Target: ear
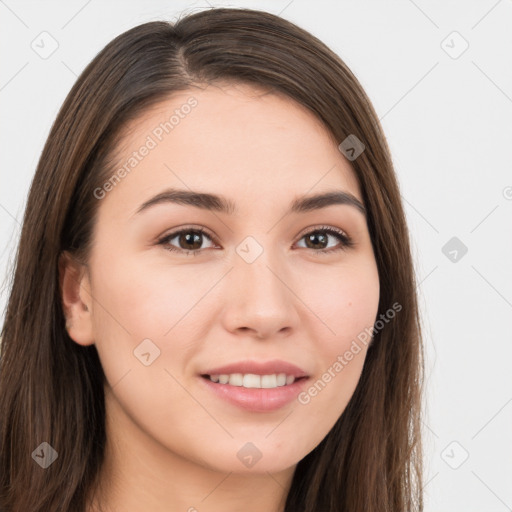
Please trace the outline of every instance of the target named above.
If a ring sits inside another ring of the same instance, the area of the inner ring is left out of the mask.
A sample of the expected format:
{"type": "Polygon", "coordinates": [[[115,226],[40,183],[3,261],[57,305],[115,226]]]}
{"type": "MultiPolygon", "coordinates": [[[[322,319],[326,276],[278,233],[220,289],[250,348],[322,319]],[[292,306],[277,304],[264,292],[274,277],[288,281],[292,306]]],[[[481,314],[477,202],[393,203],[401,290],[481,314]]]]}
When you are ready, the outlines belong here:
{"type": "Polygon", "coordinates": [[[60,292],[64,313],[66,320],[66,328],[69,335],[76,343],[86,346],[94,343],[92,315],[93,308],[90,283],[86,267],[80,263],[71,255],[65,250],[59,257],[59,280],[60,292]]]}

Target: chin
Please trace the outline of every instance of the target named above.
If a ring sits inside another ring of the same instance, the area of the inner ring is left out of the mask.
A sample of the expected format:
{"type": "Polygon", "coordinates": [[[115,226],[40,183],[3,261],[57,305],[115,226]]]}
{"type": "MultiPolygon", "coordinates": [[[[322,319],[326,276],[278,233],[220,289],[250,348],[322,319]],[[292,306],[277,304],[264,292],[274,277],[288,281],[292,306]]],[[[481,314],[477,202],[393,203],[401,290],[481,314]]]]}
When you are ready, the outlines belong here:
{"type": "MultiPolygon", "coordinates": [[[[257,474],[266,475],[269,473],[277,473],[294,467],[302,459],[297,457],[297,451],[295,450],[291,453],[282,453],[282,451],[274,447],[262,447],[260,442],[258,449],[258,444],[247,441],[240,444],[234,452],[232,457],[227,456],[230,450],[223,450],[220,457],[216,457],[212,460],[202,460],[202,464],[209,467],[211,469],[219,472],[241,474],[257,474]]],[[[291,443],[292,449],[295,445],[291,443]]],[[[212,453],[210,448],[209,454],[212,453]]]]}

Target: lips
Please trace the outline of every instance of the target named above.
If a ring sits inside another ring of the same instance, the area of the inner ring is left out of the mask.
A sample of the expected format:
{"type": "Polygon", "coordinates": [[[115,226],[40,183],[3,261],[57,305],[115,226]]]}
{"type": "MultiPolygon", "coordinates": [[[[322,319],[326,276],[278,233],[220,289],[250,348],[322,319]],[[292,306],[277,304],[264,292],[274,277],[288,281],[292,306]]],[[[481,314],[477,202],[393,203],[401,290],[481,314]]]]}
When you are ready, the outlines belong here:
{"type": "Polygon", "coordinates": [[[287,375],[292,375],[297,379],[304,377],[308,377],[308,373],[296,365],[286,361],[281,360],[261,361],[247,360],[233,363],[226,365],[213,368],[203,371],[199,374],[202,376],[206,376],[228,374],[243,374],[266,375],[278,374],[283,373],[287,375]]]}
{"type": "MultiPolygon", "coordinates": [[[[199,385],[209,393],[239,409],[245,410],[254,413],[267,413],[278,410],[292,403],[303,390],[309,380],[309,377],[302,377],[288,385],[288,384],[272,388],[248,388],[241,386],[212,382],[207,376],[202,378],[198,378],[199,385]]],[[[254,378],[256,374],[251,375],[254,378]]],[[[291,379],[295,378],[291,375],[291,379]]]]}

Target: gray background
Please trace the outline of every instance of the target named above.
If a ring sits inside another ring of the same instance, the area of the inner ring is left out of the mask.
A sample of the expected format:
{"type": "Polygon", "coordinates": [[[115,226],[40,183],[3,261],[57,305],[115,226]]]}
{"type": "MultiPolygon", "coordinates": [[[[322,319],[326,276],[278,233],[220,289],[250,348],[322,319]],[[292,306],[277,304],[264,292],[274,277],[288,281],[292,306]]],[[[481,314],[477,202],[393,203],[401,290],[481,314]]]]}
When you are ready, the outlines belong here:
{"type": "MultiPolygon", "coordinates": [[[[512,244],[512,174],[510,170],[512,147],[512,2],[508,0],[431,2],[417,0],[314,2],[286,0],[273,2],[209,3],[216,6],[243,6],[266,10],[291,20],[320,38],[344,59],[366,89],[384,126],[397,172],[411,232],[426,345],[425,488],[427,512],[478,511],[501,512],[512,508],[512,384],[511,380],[512,244]]],[[[16,245],[28,190],[40,153],[57,112],[78,74],[103,46],[118,34],[142,22],[160,19],[173,20],[181,10],[192,11],[208,8],[208,2],[116,1],[81,0],[48,2],[0,0],[0,117],[0,275],[6,280],[16,245]]],[[[0,298],[2,312],[7,299],[7,281],[0,298]]]]}

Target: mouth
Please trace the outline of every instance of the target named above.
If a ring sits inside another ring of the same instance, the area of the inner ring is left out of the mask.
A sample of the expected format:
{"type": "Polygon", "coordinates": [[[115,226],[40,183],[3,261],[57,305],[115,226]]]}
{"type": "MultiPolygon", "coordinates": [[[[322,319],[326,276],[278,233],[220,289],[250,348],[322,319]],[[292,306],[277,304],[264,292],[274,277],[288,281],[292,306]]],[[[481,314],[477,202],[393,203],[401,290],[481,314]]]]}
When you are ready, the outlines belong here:
{"type": "Polygon", "coordinates": [[[297,377],[293,375],[288,375],[284,373],[262,375],[249,373],[245,374],[239,373],[235,373],[231,374],[214,374],[210,375],[206,374],[202,374],[201,377],[214,383],[227,385],[237,387],[249,388],[272,389],[280,387],[290,386],[295,382],[307,379],[306,376],[297,377]]]}
{"type": "Polygon", "coordinates": [[[275,411],[292,403],[303,389],[306,382],[310,380],[309,373],[290,361],[282,359],[262,360],[247,359],[232,362],[225,365],[203,369],[198,372],[198,377],[205,391],[236,407],[253,412],[268,412],[275,411]]]}
{"type": "Polygon", "coordinates": [[[270,413],[278,410],[294,402],[303,390],[306,382],[310,380],[308,376],[295,376],[283,373],[279,374],[268,374],[264,375],[252,374],[200,374],[199,379],[204,385],[205,391],[238,408],[253,413],[270,413]]]}

